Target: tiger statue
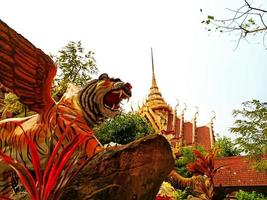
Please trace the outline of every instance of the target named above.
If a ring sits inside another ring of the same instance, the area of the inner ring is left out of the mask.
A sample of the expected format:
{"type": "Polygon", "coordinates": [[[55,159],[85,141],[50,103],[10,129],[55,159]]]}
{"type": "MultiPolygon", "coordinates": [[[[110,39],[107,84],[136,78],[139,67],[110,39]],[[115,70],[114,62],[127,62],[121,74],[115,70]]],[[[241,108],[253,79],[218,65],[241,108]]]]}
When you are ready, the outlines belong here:
{"type": "MultiPolygon", "coordinates": [[[[32,169],[29,153],[28,145],[25,139],[29,139],[35,143],[41,158],[41,167],[44,163],[45,157],[48,153],[48,148],[47,139],[52,134],[58,139],[68,129],[65,138],[69,140],[77,135],[85,136],[86,140],[79,148],[83,155],[90,158],[103,147],[92,132],[92,128],[107,118],[114,117],[120,113],[120,104],[123,99],[129,99],[131,96],[131,84],[122,82],[119,78],[111,78],[106,74],[99,75],[99,78],[91,81],[82,89],[78,91],[73,89],[71,92],[66,92],[59,102],[55,102],[51,95],[52,82],[56,72],[57,67],[50,57],[41,50],[37,48],[26,39],[0,20],[0,83],[11,90],[18,96],[23,104],[27,105],[29,109],[37,113],[35,115],[23,118],[11,118],[0,121],[0,150],[15,159],[25,164],[28,168],[32,169]]],[[[11,182],[11,169],[0,160],[0,196],[7,196],[12,193],[11,182]]]]}

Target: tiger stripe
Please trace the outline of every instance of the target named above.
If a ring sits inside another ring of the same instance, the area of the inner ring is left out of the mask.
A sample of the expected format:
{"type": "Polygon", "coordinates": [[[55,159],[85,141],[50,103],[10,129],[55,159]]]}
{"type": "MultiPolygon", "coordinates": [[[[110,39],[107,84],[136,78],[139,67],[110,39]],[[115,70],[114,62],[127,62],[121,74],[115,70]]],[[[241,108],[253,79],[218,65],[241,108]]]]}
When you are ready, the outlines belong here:
{"type": "MultiPolygon", "coordinates": [[[[29,117],[17,119],[13,118],[0,121],[0,150],[15,159],[21,162],[30,169],[33,169],[29,148],[26,142],[26,137],[33,141],[41,158],[41,165],[44,169],[45,160],[51,148],[51,141],[55,144],[64,133],[65,139],[61,146],[61,149],[76,136],[84,138],[85,135],[86,141],[78,148],[81,153],[81,159],[87,158],[91,158],[98,150],[102,146],[92,133],[92,128],[108,117],[114,117],[119,113],[119,109],[113,109],[114,106],[119,107],[120,100],[131,95],[131,87],[129,83],[125,84],[118,79],[109,78],[107,74],[100,75],[99,78],[91,81],[80,91],[67,92],[57,104],[51,96],[51,89],[54,76],[55,76],[57,67],[51,58],[33,45],[26,39],[0,20],[0,83],[20,97],[20,101],[37,114],[29,117]],[[108,104],[104,104],[105,94],[111,94],[108,99],[108,104]],[[109,93],[115,89],[116,93],[109,93]],[[124,95],[121,98],[122,90],[124,95]]],[[[10,194],[11,190],[10,177],[11,168],[0,161],[0,195],[5,194],[10,194]]]]}

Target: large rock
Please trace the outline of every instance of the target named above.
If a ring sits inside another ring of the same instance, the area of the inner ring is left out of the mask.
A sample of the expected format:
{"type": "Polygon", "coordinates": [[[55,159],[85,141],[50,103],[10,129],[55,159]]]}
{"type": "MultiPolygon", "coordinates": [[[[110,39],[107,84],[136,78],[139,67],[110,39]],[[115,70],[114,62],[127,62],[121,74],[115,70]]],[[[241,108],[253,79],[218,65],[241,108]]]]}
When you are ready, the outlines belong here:
{"type": "Polygon", "coordinates": [[[154,200],[161,184],[168,175],[174,166],[174,161],[169,143],[162,135],[150,135],[126,145],[113,149],[107,149],[97,155],[88,163],[67,188],[62,198],[65,200],[84,200],[88,199],[93,200],[154,200]]]}

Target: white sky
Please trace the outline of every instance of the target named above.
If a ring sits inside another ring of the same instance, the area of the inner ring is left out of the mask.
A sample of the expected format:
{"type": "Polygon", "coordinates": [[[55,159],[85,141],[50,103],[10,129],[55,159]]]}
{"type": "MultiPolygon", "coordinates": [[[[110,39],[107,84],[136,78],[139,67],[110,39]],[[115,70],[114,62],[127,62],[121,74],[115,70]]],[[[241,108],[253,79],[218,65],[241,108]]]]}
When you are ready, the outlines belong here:
{"type": "MultiPolygon", "coordinates": [[[[267,52],[261,44],[262,38],[255,36],[252,41],[258,41],[249,44],[242,41],[238,49],[234,51],[235,46],[234,35],[221,35],[206,32],[201,22],[205,17],[205,13],[217,16],[227,16],[226,8],[237,8],[242,4],[243,0],[189,0],[185,1],[173,0],[137,0],[133,1],[125,0],[77,0],[73,1],[67,0],[48,0],[44,1],[30,0],[25,1],[15,0],[1,1],[0,8],[0,18],[10,26],[29,40],[35,45],[47,53],[55,54],[70,41],[76,41],[81,40],[84,47],[88,50],[94,51],[100,73],[107,72],[110,76],[119,77],[123,80],[129,82],[133,85],[133,92],[132,103],[134,108],[146,98],[151,84],[151,68],[150,47],[153,47],[157,82],[164,99],[174,107],[178,98],[182,109],[185,102],[188,108],[186,117],[189,121],[195,111],[195,106],[199,107],[199,126],[208,123],[212,116],[213,109],[217,116],[214,128],[216,133],[229,134],[228,128],[232,126],[234,120],[231,113],[233,109],[241,107],[241,102],[253,99],[258,99],[262,101],[267,101],[266,87],[267,83],[267,61],[266,56],[267,52]],[[199,12],[201,7],[204,13],[199,12]]],[[[266,8],[263,1],[255,0],[254,3],[266,8]]]]}

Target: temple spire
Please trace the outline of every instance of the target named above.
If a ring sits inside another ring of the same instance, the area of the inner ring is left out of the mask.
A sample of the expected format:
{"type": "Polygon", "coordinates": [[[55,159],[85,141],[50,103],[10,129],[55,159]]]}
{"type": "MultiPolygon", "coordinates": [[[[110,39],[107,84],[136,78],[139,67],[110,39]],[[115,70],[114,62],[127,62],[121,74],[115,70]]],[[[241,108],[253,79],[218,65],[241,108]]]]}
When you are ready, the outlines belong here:
{"type": "Polygon", "coordinates": [[[160,102],[164,104],[166,104],[163,98],[162,97],[162,96],[157,85],[156,80],[154,64],[153,54],[153,50],[151,47],[151,54],[152,70],[152,84],[150,88],[150,90],[147,101],[153,103],[151,102],[155,103],[155,101],[160,102]]]}
{"type": "Polygon", "coordinates": [[[152,84],[151,88],[157,88],[156,78],[155,75],[154,63],[153,54],[153,50],[151,46],[151,54],[152,68],[152,84]]]}
{"type": "Polygon", "coordinates": [[[160,94],[159,89],[156,82],[155,72],[154,65],[153,53],[153,49],[151,47],[151,54],[152,70],[152,84],[150,88],[150,92],[148,96],[148,99],[149,101],[159,99],[157,100],[165,101],[162,99],[161,92],[160,94]]]}
{"type": "Polygon", "coordinates": [[[149,91],[148,97],[147,97],[145,102],[139,110],[139,113],[143,116],[147,118],[152,125],[152,126],[158,134],[159,133],[163,130],[167,130],[167,122],[169,114],[173,112],[172,108],[165,102],[160,92],[156,82],[155,69],[153,55],[153,51],[151,47],[151,52],[152,72],[152,84],[149,91]]]}

